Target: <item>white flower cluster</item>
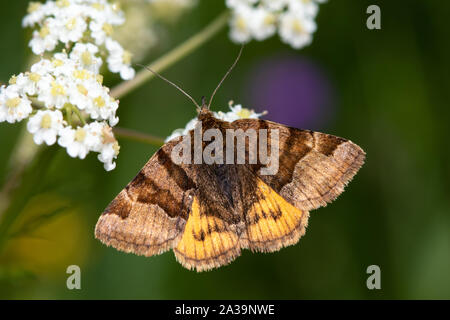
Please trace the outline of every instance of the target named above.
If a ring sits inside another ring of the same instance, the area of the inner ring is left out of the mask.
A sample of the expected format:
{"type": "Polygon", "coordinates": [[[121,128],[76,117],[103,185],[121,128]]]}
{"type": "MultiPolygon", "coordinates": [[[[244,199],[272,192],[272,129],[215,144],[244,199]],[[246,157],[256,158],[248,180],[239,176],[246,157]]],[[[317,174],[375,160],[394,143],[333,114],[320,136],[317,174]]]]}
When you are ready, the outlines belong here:
{"type": "Polygon", "coordinates": [[[278,33],[282,41],[289,44],[294,48],[299,49],[311,43],[312,39],[312,35],[316,29],[315,18],[318,12],[318,4],[327,0],[226,0],[227,5],[232,11],[230,38],[237,43],[246,43],[253,39],[260,41],[264,40],[278,33]]]}
{"type": "Polygon", "coordinates": [[[69,49],[74,44],[86,44],[77,54],[84,63],[97,72],[103,63],[99,52],[106,52],[106,59],[109,70],[120,75],[125,81],[134,77],[135,72],[131,66],[131,54],[127,51],[115,40],[111,37],[115,27],[124,23],[125,19],[122,11],[115,5],[110,4],[107,0],[57,0],[59,1],[31,2],[28,8],[28,14],[24,18],[22,23],[24,27],[35,27],[29,46],[36,55],[54,51],[60,44],[69,49]]]}
{"type": "MultiPolygon", "coordinates": [[[[239,119],[245,119],[249,118],[253,119],[257,119],[266,113],[256,113],[252,110],[242,107],[242,105],[234,105],[233,107],[233,102],[230,102],[229,106],[231,111],[225,113],[220,111],[218,112],[213,112],[214,117],[223,121],[232,122],[239,119]]],[[[167,137],[165,141],[167,142],[177,137],[186,135],[189,131],[194,130],[195,126],[197,123],[197,117],[188,122],[185,128],[176,129],[171,135],[167,137]]]]}
{"type": "Polygon", "coordinates": [[[31,2],[28,9],[28,13],[23,20],[23,26],[35,27],[32,38],[29,44],[34,54],[41,55],[40,61],[31,66],[30,71],[11,77],[8,86],[0,86],[0,122],[13,123],[28,119],[27,129],[33,136],[34,142],[39,145],[43,144],[52,145],[56,143],[65,148],[70,156],[84,159],[89,152],[96,152],[100,161],[104,163],[105,170],[115,169],[115,163],[120,147],[111,129],[120,121],[116,115],[119,104],[110,94],[109,89],[102,84],[103,78],[100,72],[104,57],[110,70],[121,75],[124,80],[134,78],[135,71],[130,67],[131,55],[119,43],[111,38],[113,27],[124,23],[123,14],[116,5],[112,5],[106,0],[57,0],[59,1],[31,2]],[[106,51],[106,56],[100,55],[106,51]],[[44,56],[47,51],[51,53],[44,56]]]}
{"type": "MultiPolygon", "coordinates": [[[[118,107],[118,102],[109,95],[109,89],[102,85],[102,76],[82,67],[77,58],[72,58],[76,53],[78,48],[74,48],[70,57],[63,53],[55,54],[52,60],[42,59],[31,67],[30,72],[22,73],[11,78],[8,86],[0,86],[0,122],[15,123],[28,118],[27,129],[33,136],[34,142],[39,145],[43,144],[52,145],[56,143],[65,148],[70,156],[84,159],[90,151],[99,153],[98,158],[105,166],[108,171],[115,168],[114,159],[118,156],[119,146],[112,132],[112,126],[116,125],[118,121],[116,114],[118,107]],[[81,125],[73,126],[72,116],[77,116],[81,125]],[[32,101],[36,101],[36,106],[32,106],[32,101]],[[85,118],[89,119],[91,123],[86,123],[85,118]]],[[[84,44],[78,44],[75,46],[84,46],[84,44]]]]}

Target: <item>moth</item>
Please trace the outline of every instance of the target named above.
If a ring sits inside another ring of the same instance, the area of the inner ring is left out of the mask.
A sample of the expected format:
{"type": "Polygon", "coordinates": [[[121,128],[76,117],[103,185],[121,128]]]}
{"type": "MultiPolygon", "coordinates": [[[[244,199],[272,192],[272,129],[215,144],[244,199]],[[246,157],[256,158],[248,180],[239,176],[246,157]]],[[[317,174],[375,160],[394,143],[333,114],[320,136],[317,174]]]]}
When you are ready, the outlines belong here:
{"type": "MultiPolygon", "coordinates": [[[[308,130],[302,130],[265,120],[255,119],[241,119],[230,123],[217,119],[209,109],[212,97],[208,106],[204,101],[198,109],[198,123],[202,123],[202,130],[215,129],[224,133],[228,130],[276,130],[279,149],[279,167],[276,174],[269,175],[261,174],[261,169],[269,164],[260,162],[239,164],[215,163],[175,163],[171,156],[174,148],[182,142],[183,136],[165,143],[151,158],[137,175],[108,206],[100,217],[95,229],[95,235],[100,241],[121,251],[147,256],[157,255],[172,249],[176,258],[185,268],[203,271],[229,264],[240,255],[243,248],[256,252],[273,252],[287,246],[296,244],[304,233],[308,224],[309,212],[326,205],[335,199],[363,165],[366,154],[359,146],[348,140],[336,136],[308,130]]],[[[247,140],[245,152],[246,161],[250,158],[250,147],[247,140]]],[[[232,67],[221,81],[220,85],[237,62],[239,55],[232,67]]],[[[227,141],[224,141],[223,153],[227,151],[227,141]]],[[[271,135],[267,140],[270,146],[271,135]]],[[[188,135],[195,136],[191,130],[188,135]]]]}

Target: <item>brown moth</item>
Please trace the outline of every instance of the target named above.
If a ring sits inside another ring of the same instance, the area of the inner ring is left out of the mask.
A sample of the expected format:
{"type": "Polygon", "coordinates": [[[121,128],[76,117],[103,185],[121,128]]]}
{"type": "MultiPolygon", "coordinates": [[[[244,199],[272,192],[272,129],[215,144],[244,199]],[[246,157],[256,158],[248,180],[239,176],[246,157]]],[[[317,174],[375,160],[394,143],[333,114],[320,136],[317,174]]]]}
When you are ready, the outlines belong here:
{"type": "MultiPolygon", "coordinates": [[[[150,159],[141,171],[109,205],[99,219],[95,231],[95,236],[105,244],[121,251],[147,256],[158,255],[172,248],[176,258],[184,267],[198,271],[208,270],[228,264],[241,254],[242,249],[260,252],[273,252],[290,245],[296,244],[305,231],[310,211],[326,205],[336,198],[361,167],[365,158],[365,153],[359,146],[348,140],[327,134],[293,128],[269,121],[256,119],[241,119],[230,123],[215,118],[205,103],[198,109],[198,119],[203,131],[213,128],[225,133],[227,129],[256,129],[278,130],[279,158],[279,169],[275,175],[262,175],[259,170],[266,165],[259,161],[255,164],[206,164],[175,164],[171,157],[174,147],[182,141],[183,137],[179,137],[164,144],[150,159]]],[[[247,140],[245,155],[247,161],[250,155],[247,140]]],[[[228,150],[224,141],[223,153],[228,150]]]]}

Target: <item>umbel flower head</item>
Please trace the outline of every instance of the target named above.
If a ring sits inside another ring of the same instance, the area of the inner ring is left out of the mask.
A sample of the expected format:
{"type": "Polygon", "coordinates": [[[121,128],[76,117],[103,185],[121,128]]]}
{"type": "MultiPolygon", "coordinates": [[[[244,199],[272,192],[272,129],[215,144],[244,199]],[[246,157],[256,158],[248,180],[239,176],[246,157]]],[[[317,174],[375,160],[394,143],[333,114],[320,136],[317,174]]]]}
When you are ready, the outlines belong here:
{"type": "Polygon", "coordinates": [[[315,19],[318,12],[318,4],[327,0],[226,0],[226,4],[232,11],[232,17],[230,23],[230,36],[232,40],[238,43],[246,43],[253,39],[260,41],[264,40],[278,33],[282,41],[297,49],[301,48],[311,43],[313,34],[316,29],[315,19]]]}
{"type": "Polygon", "coordinates": [[[65,148],[71,157],[85,158],[89,152],[98,152],[98,159],[103,162],[106,170],[113,170],[120,148],[112,130],[119,120],[116,114],[119,102],[110,95],[109,89],[102,84],[103,78],[100,72],[104,57],[110,70],[120,74],[123,79],[130,79],[134,77],[134,70],[130,67],[131,55],[116,41],[111,38],[113,27],[122,24],[124,20],[123,14],[117,7],[104,0],[59,0],[42,3],[32,2],[29,6],[28,13],[23,20],[23,25],[35,28],[29,45],[34,53],[41,56],[39,61],[32,65],[29,71],[11,77],[8,86],[0,86],[0,122],[16,123],[27,119],[27,130],[31,133],[36,144],[52,145],[56,143],[65,148]],[[99,54],[103,51],[107,51],[106,58],[99,54]]]}
{"type": "Polygon", "coordinates": [[[53,60],[42,59],[31,67],[30,71],[11,77],[9,86],[0,88],[0,122],[5,121],[12,123],[21,121],[28,118],[27,129],[33,136],[34,142],[39,145],[44,143],[51,146],[57,142],[62,146],[66,148],[69,156],[83,158],[91,151],[100,153],[99,160],[105,163],[105,167],[108,171],[114,168],[113,160],[118,156],[118,145],[110,128],[118,123],[116,112],[118,108],[118,102],[109,95],[109,89],[103,86],[101,76],[83,68],[77,58],[72,59],[64,53],[54,54],[53,60]],[[87,118],[88,123],[81,127],[73,127],[75,123],[72,118],[75,114],[79,117],[78,121],[85,122],[87,118]],[[104,153],[116,144],[115,152],[104,153]],[[36,107],[32,106],[31,100],[36,101],[36,107]]]}
{"type": "Polygon", "coordinates": [[[58,48],[58,44],[68,48],[75,45],[72,51],[84,64],[87,69],[98,72],[102,63],[99,52],[103,51],[107,52],[107,62],[109,70],[115,73],[119,73],[124,80],[128,80],[134,77],[135,72],[131,65],[131,54],[122,48],[120,44],[112,38],[115,26],[122,25],[125,21],[124,14],[115,4],[111,4],[105,0],[57,0],[59,1],[33,2],[29,3],[28,12],[22,22],[22,26],[35,28],[29,45],[35,55],[40,55],[46,52],[51,52],[58,48]]]}

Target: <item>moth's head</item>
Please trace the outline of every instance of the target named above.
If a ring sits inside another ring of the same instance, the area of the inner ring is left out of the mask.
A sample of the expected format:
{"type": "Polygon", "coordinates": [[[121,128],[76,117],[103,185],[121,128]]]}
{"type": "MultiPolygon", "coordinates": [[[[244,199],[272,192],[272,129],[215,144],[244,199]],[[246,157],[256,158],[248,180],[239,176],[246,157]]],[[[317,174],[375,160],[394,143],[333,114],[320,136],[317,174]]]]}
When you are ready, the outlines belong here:
{"type": "Polygon", "coordinates": [[[203,95],[202,100],[202,102],[201,107],[197,107],[198,117],[199,120],[202,120],[208,117],[214,116],[210,110],[210,108],[209,103],[208,105],[206,99],[203,95]]]}

